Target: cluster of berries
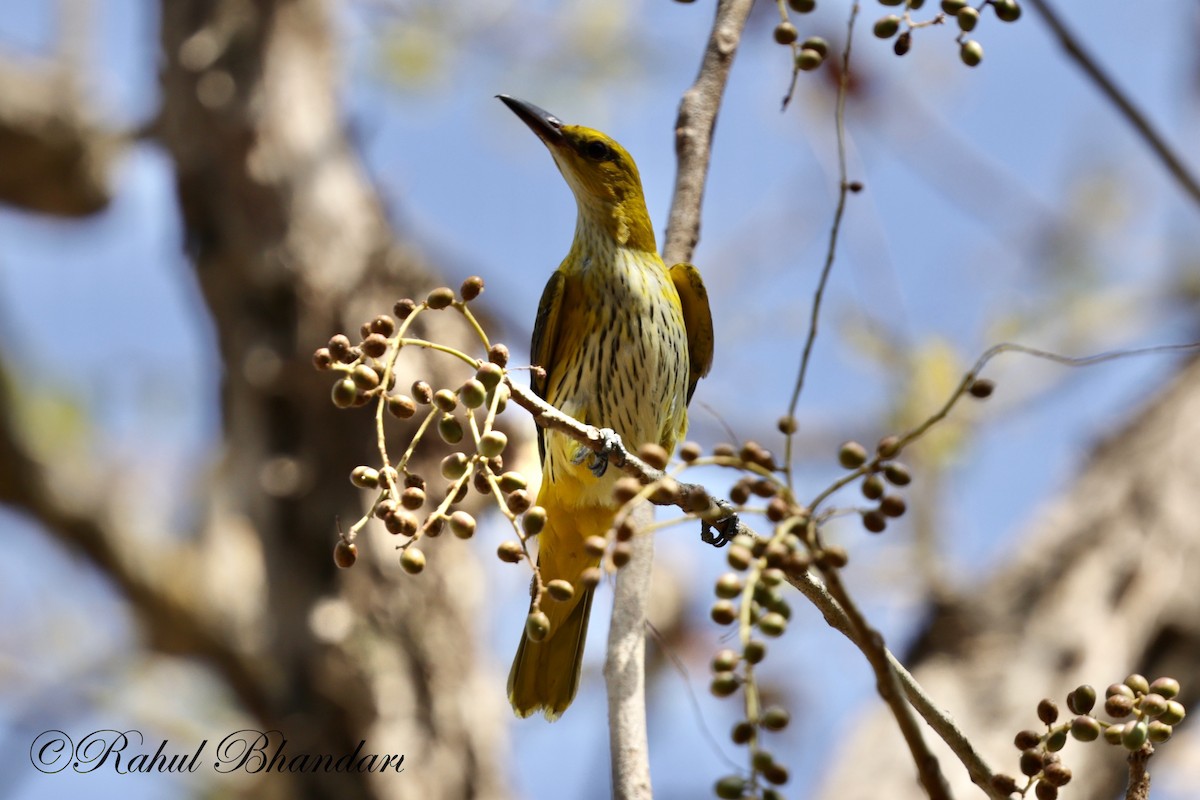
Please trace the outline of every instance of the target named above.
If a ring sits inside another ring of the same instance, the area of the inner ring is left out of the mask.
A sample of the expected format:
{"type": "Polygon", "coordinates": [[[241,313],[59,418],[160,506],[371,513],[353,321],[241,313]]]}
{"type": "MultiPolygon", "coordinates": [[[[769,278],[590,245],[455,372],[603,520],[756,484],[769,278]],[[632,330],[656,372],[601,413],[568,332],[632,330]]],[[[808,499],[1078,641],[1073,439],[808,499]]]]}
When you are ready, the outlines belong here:
{"type": "Polygon", "coordinates": [[[1018,767],[1027,780],[1023,789],[1011,775],[997,774],[992,783],[1000,792],[1025,794],[1032,784],[1036,800],[1056,800],[1060,788],[1071,782],[1072,774],[1058,755],[1070,738],[1086,743],[1100,739],[1131,752],[1140,750],[1149,743],[1157,744],[1167,741],[1186,714],[1186,709],[1176,698],[1180,691],[1180,683],[1172,677],[1162,677],[1151,682],[1139,674],[1131,674],[1123,682],[1107,687],[1103,710],[1114,722],[1099,720],[1093,712],[1098,699],[1096,690],[1091,685],[1081,685],[1067,695],[1067,706],[1074,718],[1059,724],[1059,707],[1051,699],[1043,699],[1037,706],[1038,717],[1046,727],[1046,731],[1022,730],[1016,736],[1013,743],[1021,753],[1018,767]]]}

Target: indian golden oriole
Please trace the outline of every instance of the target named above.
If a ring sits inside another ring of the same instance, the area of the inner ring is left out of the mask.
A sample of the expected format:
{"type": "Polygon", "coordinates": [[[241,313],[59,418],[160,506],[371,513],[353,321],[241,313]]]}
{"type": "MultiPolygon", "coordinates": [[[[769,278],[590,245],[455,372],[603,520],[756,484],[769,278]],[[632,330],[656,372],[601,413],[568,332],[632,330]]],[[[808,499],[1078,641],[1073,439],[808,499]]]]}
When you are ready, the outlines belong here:
{"type": "MultiPolygon", "coordinates": [[[[583,423],[613,430],[629,449],[656,442],[670,453],[687,429],[687,407],[698,380],[711,368],[714,335],[707,294],[697,269],[686,263],[667,268],[658,254],[637,167],[627,151],[603,132],[568,124],[529,103],[500,94],[500,99],[542,139],[574,195],[578,214],[571,251],[550,278],[540,300],[531,345],[532,361],[545,370],[531,382],[535,394],[583,423]]],[[[517,715],[524,718],[540,710],[552,721],[560,717],[577,693],[593,589],[582,584],[581,575],[600,560],[585,550],[585,540],[608,532],[616,510],[611,496],[616,472],[606,472],[606,460],[564,434],[537,429],[543,476],[537,501],[547,512],[547,523],[538,536],[538,562],[543,584],[558,579],[569,581],[575,590],[568,601],[545,600],[539,605],[551,622],[547,635],[537,643],[523,633],[508,679],[509,699],[517,715]]]]}

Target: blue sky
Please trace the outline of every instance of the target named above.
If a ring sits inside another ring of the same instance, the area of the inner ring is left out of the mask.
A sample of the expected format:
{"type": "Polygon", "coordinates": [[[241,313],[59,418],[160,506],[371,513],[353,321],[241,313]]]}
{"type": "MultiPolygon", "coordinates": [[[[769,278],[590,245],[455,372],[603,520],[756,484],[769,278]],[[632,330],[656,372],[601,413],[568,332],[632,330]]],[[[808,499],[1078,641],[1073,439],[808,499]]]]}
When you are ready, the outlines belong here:
{"type": "MultiPolygon", "coordinates": [[[[1184,261],[1197,262],[1196,213],[1131,131],[1068,61],[1030,10],[1016,26],[986,19],[977,32],[987,57],[974,71],[959,64],[950,30],[920,30],[909,57],[898,59],[868,32],[883,7],[865,2],[855,56],[868,79],[869,103],[850,107],[850,173],[867,187],[851,201],[800,424],[829,440],[886,433],[880,417],[896,387],[888,372],[862,354],[863,319],[883,323],[889,340],[922,347],[939,340],[968,361],[1008,330],[1027,345],[1092,349],[1189,339],[1190,317],[1163,300],[1184,261]],[[1069,249],[1047,241],[1048,219],[1079,236],[1069,249]]],[[[346,112],[399,230],[419,242],[453,281],[480,273],[514,343],[525,342],[543,281],[568,248],[575,216],[568,191],[542,147],[493,96],[500,91],[534,101],[566,120],[605,129],[636,156],[661,238],[673,175],[673,124],[679,96],[695,74],[713,3],[575,1],[523,5],[550,32],[588,31],[581,19],[620,29],[622,12],[636,20],[643,68],[621,69],[590,53],[578,73],[554,74],[539,65],[566,56],[480,3],[481,27],[465,33],[428,84],[393,81],[380,66],[379,31],[392,19],[371,4],[350,4],[344,15],[346,112]]],[[[0,332],[38,389],[77,397],[94,430],[96,456],[155,476],[165,490],[203,465],[219,429],[211,336],[182,255],[169,161],[152,145],[139,145],[117,168],[114,206],[93,220],[63,223],[0,209],[0,332]],[[41,346],[66,327],[71,344],[64,353],[41,346]]],[[[789,74],[786,52],[769,38],[773,8],[769,3],[743,42],[719,123],[697,262],[710,289],[718,334],[714,372],[695,396],[743,435],[766,435],[787,401],[835,198],[832,107],[815,76],[804,76],[792,109],[778,111],[789,74]]],[[[954,534],[945,549],[958,575],[984,574],[1041,503],[1065,484],[1093,441],[1149,396],[1173,363],[1155,356],[1081,371],[1052,370],[1011,356],[995,366],[1001,389],[995,402],[972,410],[978,429],[947,476],[942,525],[954,534]]],[[[91,631],[96,607],[112,616],[72,646],[70,637],[15,655],[30,639],[17,625],[0,633],[5,665],[42,693],[129,643],[128,625],[102,583],[19,521],[0,511],[0,529],[11,530],[20,556],[0,567],[0,605],[55,619],[59,632],[91,631]]],[[[1196,9],[1182,0],[1145,5],[1111,0],[1060,0],[1058,5],[1103,63],[1186,156],[1197,123],[1193,55],[1196,9]]],[[[600,612],[593,625],[584,695],[560,724],[513,723],[513,782],[530,797],[607,795],[600,661],[605,626],[600,612]]],[[[106,120],[135,126],[156,104],[156,4],[141,0],[96,3],[87,88],[106,120]]],[[[869,701],[869,672],[803,609],[776,675],[803,668],[818,683],[844,672],[835,692],[801,698],[811,712],[782,739],[800,787],[816,779],[829,708],[869,701]]],[[[694,718],[682,681],[654,687],[654,769],[660,797],[693,797],[723,771],[694,718]]],[[[847,528],[843,535],[864,565],[850,576],[889,635],[910,630],[910,584],[880,567],[905,544],[904,532],[872,541],[847,528]]],[[[55,4],[20,3],[0,17],[0,49],[29,55],[50,51],[55,4]]],[[[497,610],[491,637],[497,670],[503,670],[519,628],[526,581],[496,568],[489,573],[497,610]]],[[[691,531],[664,535],[659,559],[705,585],[721,571],[721,559],[697,549],[691,531]]],[[[848,4],[830,0],[799,23],[803,34],[840,38],[848,4]]],[[[708,698],[702,661],[691,674],[705,722],[723,741],[733,707],[708,698]]],[[[814,456],[802,474],[814,490],[834,474],[833,452],[814,456]]],[[[723,436],[712,414],[694,413],[694,436],[710,445],[723,436]]],[[[15,797],[49,797],[63,787],[39,779],[19,782],[15,797]]],[[[35,726],[39,711],[8,699],[0,711],[35,726]]],[[[94,796],[131,793],[129,784],[87,784],[94,796]]],[[[694,612],[704,615],[708,596],[700,591],[694,612]]]]}

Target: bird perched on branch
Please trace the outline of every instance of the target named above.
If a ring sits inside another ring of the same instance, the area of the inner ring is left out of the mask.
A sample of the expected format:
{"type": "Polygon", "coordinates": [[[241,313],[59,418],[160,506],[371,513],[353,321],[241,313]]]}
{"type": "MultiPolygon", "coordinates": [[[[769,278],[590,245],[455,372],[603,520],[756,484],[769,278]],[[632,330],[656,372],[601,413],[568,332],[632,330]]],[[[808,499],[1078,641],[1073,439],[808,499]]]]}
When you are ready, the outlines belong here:
{"type": "MultiPolygon", "coordinates": [[[[565,413],[616,436],[631,450],[655,442],[671,453],[687,429],[686,407],[700,378],[709,372],[714,345],[708,298],[698,271],[688,263],[667,268],[658,254],[637,167],[626,150],[602,132],[568,124],[532,104],[502,94],[498,97],[544,142],[575,197],[578,214],[572,247],[543,290],[532,338],[532,361],[545,370],[532,381],[532,390],[565,413]]],[[[561,433],[537,429],[543,477],[537,503],[547,511],[547,523],[537,538],[542,587],[554,580],[570,582],[570,599],[558,600],[535,591],[534,603],[549,618],[549,630],[523,633],[508,679],[509,699],[517,715],[524,718],[540,710],[552,721],[560,717],[577,693],[593,589],[580,580],[585,570],[598,565],[600,558],[584,549],[588,537],[606,535],[617,511],[611,495],[616,476],[606,470],[607,459],[561,433]]]]}

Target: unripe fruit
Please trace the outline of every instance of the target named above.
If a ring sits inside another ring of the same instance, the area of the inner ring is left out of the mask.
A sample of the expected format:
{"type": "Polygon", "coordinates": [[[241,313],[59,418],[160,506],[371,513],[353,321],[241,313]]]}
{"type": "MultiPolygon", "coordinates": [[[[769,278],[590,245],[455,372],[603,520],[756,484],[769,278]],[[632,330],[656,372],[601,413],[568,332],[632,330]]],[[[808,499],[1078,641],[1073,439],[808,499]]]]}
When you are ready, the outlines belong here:
{"type": "Polygon", "coordinates": [[[465,382],[458,390],[458,397],[466,408],[475,409],[483,405],[486,399],[486,389],[482,382],[473,378],[465,382]]]}
{"type": "Polygon", "coordinates": [[[745,646],[743,652],[743,657],[749,664],[759,664],[765,657],[767,650],[765,643],[760,640],[752,639],[745,646]]]}
{"type": "MultiPolygon", "coordinates": [[[[993,394],[995,386],[994,381],[987,379],[976,379],[970,386],[968,390],[971,395],[978,399],[985,399],[989,397],[993,394]]],[[[959,13],[960,24],[961,26],[962,12],[959,13]]],[[[973,11],[975,9],[965,9],[964,11],[969,10],[973,11]]]]}
{"type": "Polygon", "coordinates": [[[1167,701],[1167,707],[1163,714],[1158,719],[1165,724],[1173,726],[1182,722],[1186,715],[1186,709],[1182,704],[1174,700],[1167,701]]]}
{"type": "Polygon", "coordinates": [[[527,537],[536,536],[544,529],[547,519],[547,514],[545,508],[536,505],[529,508],[522,517],[522,529],[527,537]]]}
{"type": "Polygon", "coordinates": [[[1021,9],[1016,0],[995,0],[993,6],[999,19],[1005,22],[1015,22],[1021,15],[1021,9]]]}
{"type": "Polygon", "coordinates": [[[1083,715],[1079,715],[1072,721],[1070,731],[1072,737],[1079,741],[1085,742],[1095,741],[1100,735],[1102,731],[1101,727],[1098,721],[1091,716],[1083,715]]]}
{"type": "Polygon", "coordinates": [[[648,443],[639,448],[637,454],[639,458],[653,468],[661,470],[666,468],[669,458],[667,452],[662,446],[652,443],[648,443]]]}
{"type": "Polygon", "coordinates": [[[426,381],[415,381],[411,387],[411,393],[416,402],[425,405],[429,404],[432,400],[433,394],[432,388],[426,381]]]}
{"type": "Polygon", "coordinates": [[[552,599],[561,602],[569,601],[574,595],[574,588],[569,581],[562,579],[556,579],[549,582],[546,587],[548,592],[552,599]]]}
{"type": "Polygon", "coordinates": [[[543,641],[550,631],[550,622],[548,616],[543,612],[538,610],[530,613],[527,618],[525,628],[527,637],[530,641],[537,642],[543,641]]]}
{"type": "Polygon", "coordinates": [[[788,0],[789,7],[794,11],[801,14],[810,13],[815,9],[816,5],[815,0],[788,0]]]}
{"type": "Polygon", "coordinates": [[[853,441],[849,441],[842,444],[838,453],[838,460],[840,465],[847,469],[856,469],[866,463],[868,456],[866,449],[860,443],[853,441]]]}
{"type": "Polygon", "coordinates": [[[717,652],[713,658],[711,666],[714,673],[728,672],[732,672],[735,668],[738,662],[738,656],[733,650],[725,648],[717,652]]]}
{"type": "Polygon", "coordinates": [[[365,355],[372,358],[380,358],[387,350],[388,342],[384,335],[377,333],[370,333],[363,341],[361,345],[362,350],[365,355]]]}
{"type": "Polygon", "coordinates": [[[778,707],[770,707],[764,713],[762,719],[762,724],[765,729],[772,731],[779,731],[784,729],[790,721],[790,716],[785,709],[778,707]]]}
{"type": "Polygon", "coordinates": [[[348,408],[353,405],[357,397],[357,386],[352,378],[346,377],[334,383],[331,394],[332,401],[335,406],[339,408],[348,408]]]}
{"type": "Polygon", "coordinates": [[[776,42],[782,45],[789,45],[797,41],[798,37],[798,30],[791,22],[781,22],[775,27],[773,35],[776,42]]]}
{"type": "Polygon", "coordinates": [[[737,800],[743,796],[746,786],[746,782],[744,778],[734,775],[721,778],[715,785],[714,790],[717,797],[723,800],[737,800]]]}
{"type": "Polygon", "coordinates": [[[426,302],[431,309],[439,310],[447,307],[452,304],[455,298],[453,291],[448,287],[439,287],[430,292],[426,298],[426,302]]]}
{"type": "Polygon", "coordinates": [[[1160,720],[1154,720],[1148,724],[1148,737],[1151,742],[1157,744],[1167,741],[1171,736],[1173,732],[1172,726],[1164,723],[1160,720]]]}
{"type": "Polygon", "coordinates": [[[478,452],[485,458],[493,458],[502,454],[507,444],[507,437],[502,431],[492,430],[482,436],[479,441],[478,452]]]}
{"type": "Polygon", "coordinates": [[[352,472],[350,476],[351,483],[358,488],[373,489],[379,487],[379,475],[378,471],[370,467],[364,466],[357,466],[352,472]]]}
{"type": "Polygon", "coordinates": [[[619,542],[613,546],[611,554],[612,564],[618,569],[623,567],[628,564],[632,557],[632,546],[627,542],[619,542]]]}
{"type": "Polygon", "coordinates": [[[466,455],[460,452],[456,452],[449,455],[442,459],[440,468],[442,476],[448,480],[455,481],[462,477],[466,472],[469,466],[469,460],[466,455]]]}
{"type": "Polygon", "coordinates": [[[497,553],[500,560],[506,563],[518,563],[523,559],[524,555],[523,550],[519,542],[511,540],[505,540],[498,547],[497,553]]]}
{"type": "Polygon", "coordinates": [[[1080,714],[1087,714],[1092,710],[1095,705],[1097,695],[1095,690],[1092,686],[1084,684],[1078,687],[1069,694],[1067,700],[1068,707],[1073,713],[1080,714]]]}
{"type": "MultiPolygon", "coordinates": [[[[806,39],[801,45],[802,49],[812,50],[821,56],[822,59],[828,55],[828,44],[826,40],[819,36],[814,36],[806,39]]],[[[779,428],[782,433],[794,433],[797,428],[797,423],[794,417],[782,417],[779,422],[779,428]]]]}
{"type": "Polygon", "coordinates": [[[418,574],[425,568],[426,560],[423,552],[415,547],[409,547],[404,550],[401,556],[400,563],[405,572],[413,575],[418,574]]]}
{"type": "Polygon", "coordinates": [[[1044,757],[1041,751],[1034,749],[1028,749],[1022,752],[1019,761],[1019,768],[1022,774],[1031,777],[1040,773],[1044,765],[1044,757]]]}
{"type": "Polygon", "coordinates": [[[1169,700],[1177,696],[1180,690],[1180,685],[1178,681],[1173,678],[1167,677],[1163,677],[1157,679],[1150,684],[1150,691],[1154,692],[1169,700]]]}
{"type": "Polygon", "coordinates": [[[452,414],[446,413],[439,418],[438,427],[439,436],[448,444],[457,444],[463,440],[464,432],[461,422],[452,414]]]}
{"type": "Polygon", "coordinates": [[[877,500],[883,496],[885,489],[882,479],[877,475],[872,474],[864,478],[861,487],[861,491],[864,497],[869,500],[877,500]]]}
{"type": "Polygon", "coordinates": [[[1016,735],[1014,739],[1014,744],[1018,750],[1028,750],[1038,747],[1041,742],[1041,737],[1037,732],[1030,730],[1021,730],[1016,735]]]}
{"type": "Polygon", "coordinates": [[[727,599],[732,599],[738,596],[742,590],[742,581],[736,573],[730,572],[722,575],[717,579],[715,592],[718,598],[727,599]]]}
{"type": "Polygon", "coordinates": [[[527,487],[527,482],[525,478],[521,473],[513,471],[503,473],[497,480],[499,487],[503,492],[508,493],[527,487]]]}
{"type": "Polygon", "coordinates": [[[1145,677],[1140,674],[1135,673],[1130,675],[1125,679],[1124,683],[1137,694],[1144,694],[1149,692],[1149,683],[1145,677]]]}
{"type": "Polygon", "coordinates": [[[484,289],[484,282],[482,278],[478,276],[470,276],[462,284],[460,290],[460,294],[465,303],[474,300],[484,289]]]}
{"type": "Polygon", "coordinates": [[[764,635],[772,637],[776,637],[780,635],[785,631],[787,622],[783,614],[776,612],[769,612],[759,621],[758,626],[764,635]]]}
{"type": "Polygon", "coordinates": [[[727,554],[727,561],[732,568],[739,571],[747,569],[753,557],[749,549],[743,546],[734,543],[727,554]]]}
{"type": "Polygon", "coordinates": [[[1167,711],[1167,699],[1156,693],[1148,693],[1141,699],[1140,708],[1145,715],[1151,718],[1159,717],[1167,711]]]}
{"type": "Polygon", "coordinates": [[[713,606],[710,613],[713,621],[720,625],[728,625],[735,621],[737,617],[736,611],[732,603],[728,600],[718,600],[713,606]]]}
{"type": "Polygon", "coordinates": [[[532,503],[529,493],[525,490],[518,490],[509,494],[505,499],[506,505],[510,512],[514,514],[520,514],[525,512],[531,507],[532,503]]]}
{"type": "Polygon", "coordinates": [[[1127,716],[1131,713],[1133,706],[1133,701],[1125,695],[1119,694],[1114,694],[1106,699],[1104,707],[1107,714],[1116,719],[1120,719],[1127,716]]]}
{"type": "Polygon", "coordinates": [[[334,554],[334,559],[336,566],[343,569],[347,569],[353,566],[357,558],[357,548],[355,544],[339,540],[335,547],[334,554]]]}
{"type": "MultiPolygon", "coordinates": [[[[956,16],[957,23],[960,29],[965,32],[969,32],[974,30],[979,20],[979,13],[972,7],[968,6],[960,10],[956,16]]],[[[975,385],[971,386],[971,394],[977,397],[982,396],[975,393],[975,385]]]]}
{"type": "Polygon", "coordinates": [[[710,690],[713,695],[719,697],[726,697],[734,693],[738,687],[738,678],[731,672],[723,672],[715,675],[712,680],[710,686],[710,690]]]}
{"type": "Polygon", "coordinates": [[[387,400],[387,410],[394,416],[399,419],[407,419],[413,416],[416,409],[416,405],[412,398],[402,394],[389,396],[387,400]]]}
{"type": "Polygon", "coordinates": [[[896,486],[901,487],[908,485],[911,481],[911,475],[908,470],[903,464],[897,463],[890,463],[884,469],[884,476],[888,482],[896,486]]]}
{"type": "Polygon", "coordinates": [[[592,557],[602,556],[607,548],[607,539],[603,536],[598,535],[588,536],[584,543],[585,552],[592,557]]]}
{"type": "Polygon", "coordinates": [[[470,514],[464,511],[456,511],[451,515],[449,524],[452,532],[457,538],[464,539],[469,539],[474,535],[476,528],[476,521],[470,514]]]}
{"type": "Polygon", "coordinates": [[[886,519],[883,514],[876,510],[872,510],[862,513],[862,522],[864,527],[868,532],[875,533],[882,533],[886,528],[887,524],[886,519]]]}
{"type": "Polygon", "coordinates": [[[874,26],[874,33],[876,37],[883,39],[887,39],[892,37],[898,32],[901,21],[900,17],[893,15],[888,15],[878,20],[874,26]]]}
{"type": "Polygon", "coordinates": [[[963,63],[970,67],[974,67],[981,63],[983,59],[983,48],[977,41],[969,40],[962,44],[960,51],[960,58],[963,63]]]}
{"type": "Polygon", "coordinates": [[[489,362],[497,365],[503,367],[507,365],[510,356],[509,351],[506,345],[498,343],[491,346],[488,352],[488,358],[489,362]]]}
{"type": "Polygon", "coordinates": [[[1140,720],[1127,726],[1121,737],[1121,743],[1127,750],[1133,751],[1140,749],[1146,742],[1148,738],[1148,723],[1144,720],[1140,720]]]}
{"type": "Polygon", "coordinates": [[[1037,713],[1040,720],[1047,725],[1051,725],[1056,722],[1059,715],[1059,711],[1057,706],[1051,699],[1042,699],[1037,706],[1037,713]]]}

